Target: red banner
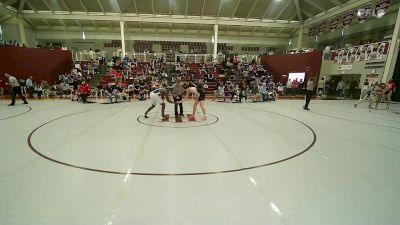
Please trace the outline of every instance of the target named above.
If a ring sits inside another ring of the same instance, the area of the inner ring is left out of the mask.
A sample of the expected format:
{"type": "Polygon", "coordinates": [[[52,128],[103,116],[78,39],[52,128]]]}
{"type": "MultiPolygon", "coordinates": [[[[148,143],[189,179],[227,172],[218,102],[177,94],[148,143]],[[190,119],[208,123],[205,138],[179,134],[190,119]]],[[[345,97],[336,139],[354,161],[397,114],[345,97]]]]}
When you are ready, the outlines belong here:
{"type": "Polygon", "coordinates": [[[381,18],[382,17],[387,13],[390,6],[391,1],[389,0],[379,0],[376,5],[375,7],[374,14],[377,18],[381,18]]]}
{"type": "Polygon", "coordinates": [[[359,23],[364,23],[372,13],[373,11],[373,9],[371,5],[370,5],[368,6],[367,6],[363,8],[358,9],[357,18],[359,23]]]}
{"type": "Polygon", "coordinates": [[[352,22],[354,17],[354,12],[352,11],[350,12],[349,12],[346,14],[345,15],[343,18],[343,25],[346,29],[352,22]]]}
{"type": "Polygon", "coordinates": [[[332,20],[331,19],[330,26],[330,31],[333,32],[336,30],[340,22],[340,18],[336,18],[332,20]]]}

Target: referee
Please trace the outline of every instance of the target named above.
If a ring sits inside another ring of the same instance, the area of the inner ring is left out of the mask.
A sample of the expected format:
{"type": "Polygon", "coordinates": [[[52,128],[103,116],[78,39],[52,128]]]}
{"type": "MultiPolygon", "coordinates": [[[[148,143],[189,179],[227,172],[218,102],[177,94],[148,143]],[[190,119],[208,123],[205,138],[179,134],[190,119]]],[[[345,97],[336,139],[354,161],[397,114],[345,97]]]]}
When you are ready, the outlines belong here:
{"type": "Polygon", "coordinates": [[[11,92],[12,102],[7,106],[14,106],[15,104],[15,99],[17,94],[21,97],[24,102],[23,104],[28,104],[25,97],[23,95],[21,91],[21,88],[19,83],[17,79],[9,74],[7,73],[5,73],[6,78],[8,78],[9,82],[10,87],[11,85],[11,92]]]}
{"type": "Polygon", "coordinates": [[[315,84],[314,85],[314,80],[313,78],[309,78],[309,81],[307,83],[306,98],[306,102],[304,108],[304,110],[310,110],[309,107],[309,103],[310,103],[314,88],[315,84]]]}

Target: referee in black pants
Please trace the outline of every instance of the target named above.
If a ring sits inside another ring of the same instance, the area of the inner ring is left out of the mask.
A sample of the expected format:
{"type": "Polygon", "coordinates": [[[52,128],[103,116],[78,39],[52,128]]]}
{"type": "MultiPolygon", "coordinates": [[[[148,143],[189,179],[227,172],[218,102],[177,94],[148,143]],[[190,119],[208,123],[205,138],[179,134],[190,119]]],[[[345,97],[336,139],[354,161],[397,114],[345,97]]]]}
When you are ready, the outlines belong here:
{"type": "MultiPolygon", "coordinates": [[[[173,87],[172,89],[172,93],[174,97],[173,98],[175,103],[176,103],[182,100],[183,89],[180,78],[177,78],[176,82],[173,87]]],[[[176,117],[178,114],[178,105],[180,109],[180,111],[179,116],[184,116],[183,108],[183,104],[181,103],[177,104],[175,104],[174,109],[176,117]]]]}
{"type": "Polygon", "coordinates": [[[310,110],[309,108],[309,104],[311,100],[312,95],[314,90],[315,84],[314,85],[314,80],[313,78],[309,78],[309,81],[307,82],[306,99],[306,104],[305,102],[304,110],[310,110]]]}
{"type": "Polygon", "coordinates": [[[24,104],[28,104],[28,103],[25,97],[22,93],[21,91],[21,87],[17,79],[9,74],[7,73],[5,73],[6,78],[8,78],[9,84],[11,87],[11,94],[12,100],[11,104],[8,105],[10,106],[14,106],[15,104],[15,99],[17,94],[21,97],[24,102],[24,104]]]}

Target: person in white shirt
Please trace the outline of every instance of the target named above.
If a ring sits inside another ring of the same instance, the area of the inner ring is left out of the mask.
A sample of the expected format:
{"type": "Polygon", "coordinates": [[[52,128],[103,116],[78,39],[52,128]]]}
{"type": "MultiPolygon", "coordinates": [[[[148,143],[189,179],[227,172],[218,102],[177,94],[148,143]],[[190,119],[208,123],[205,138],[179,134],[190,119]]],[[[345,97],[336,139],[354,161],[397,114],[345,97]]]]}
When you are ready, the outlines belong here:
{"type": "Polygon", "coordinates": [[[17,79],[9,74],[7,73],[5,73],[5,76],[8,80],[11,87],[11,94],[12,100],[11,104],[8,105],[10,106],[14,106],[15,104],[15,99],[17,94],[19,95],[24,102],[24,104],[28,104],[28,103],[24,95],[22,94],[20,85],[17,79]]]}
{"type": "Polygon", "coordinates": [[[286,91],[287,89],[286,94],[287,95],[291,95],[292,93],[292,83],[291,79],[289,79],[286,85],[286,91]]]}
{"type": "Polygon", "coordinates": [[[315,84],[314,83],[314,78],[309,78],[308,83],[307,81],[306,99],[306,103],[304,107],[305,110],[310,110],[309,108],[309,104],[311,100],[312,94],[313,93],[315,84]]]}

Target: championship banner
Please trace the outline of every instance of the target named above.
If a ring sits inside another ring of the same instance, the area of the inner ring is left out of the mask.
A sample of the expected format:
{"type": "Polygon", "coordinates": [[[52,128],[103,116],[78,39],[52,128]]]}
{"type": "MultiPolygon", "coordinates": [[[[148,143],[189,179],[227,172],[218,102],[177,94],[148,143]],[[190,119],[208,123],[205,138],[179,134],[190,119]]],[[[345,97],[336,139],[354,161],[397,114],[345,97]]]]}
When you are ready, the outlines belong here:
{"type": "Polygon", "coordinates": [[[372,13],[373,11],[373,9],[371,5],[370,5],[368,6],[367,6],[363,8],[358,9],[357,18],[358,22],[362,24],[363,23],[365,22],[372,13]]]}
{"type": "Polygon", "coordinates": [[[354,12],[352,11],[350,12],[349,12],[346,14],[345,15],[343,18],[343,25],[346,29],[352,22],[354,17],[354,12]]]}
{"type": "Polygon", "coordinates": [[[332,20],[331,19],[330,26],[330,31],[333,32],[337,29],[340,22],[340,18],[336,18],[332,20]]]}
{"type": "Polygon", "coordinates": [[[318,26],[318,32],[320,35],[325,32],[326,26],[327,26],[327,22],[323,21],[325,22],[321,22],[318,26]]]}
{"type": "Polygon", "coordinates": [[[390,6],[391,1],[389,0],[379,0],[376,5],[375,7],[374,14],[377,18],[381,18],[382,17],[387,13],[390,6]]]}

